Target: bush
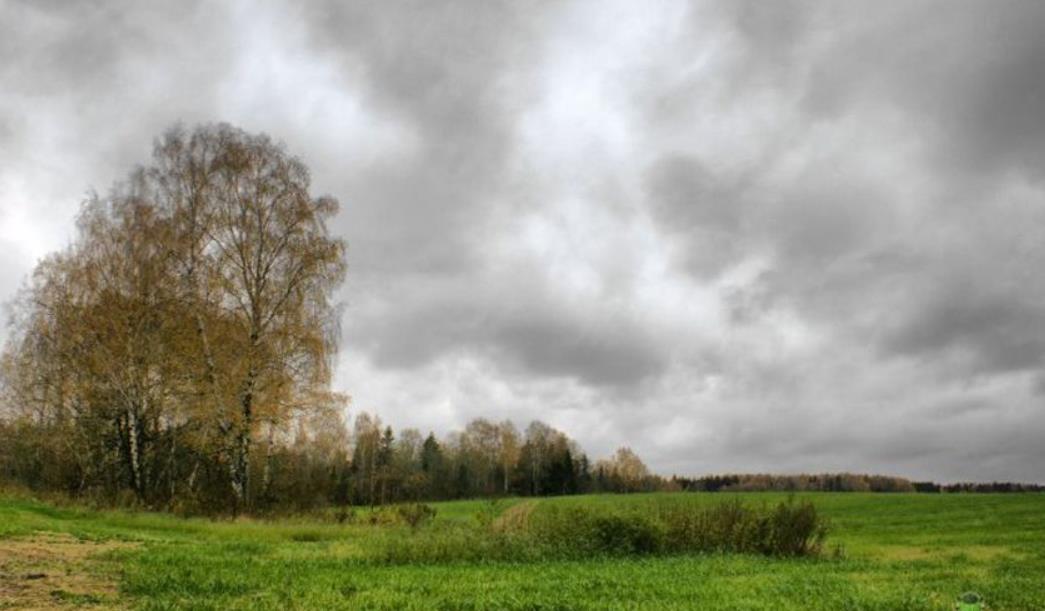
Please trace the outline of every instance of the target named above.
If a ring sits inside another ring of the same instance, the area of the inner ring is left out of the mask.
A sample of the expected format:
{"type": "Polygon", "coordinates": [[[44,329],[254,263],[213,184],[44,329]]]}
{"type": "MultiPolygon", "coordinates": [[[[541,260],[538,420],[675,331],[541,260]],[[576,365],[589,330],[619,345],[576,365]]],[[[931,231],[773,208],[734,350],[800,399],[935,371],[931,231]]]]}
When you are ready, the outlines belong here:
{"type": "Polygon", "coordinates": [[[797,502],[790,499],[773,507],[746,505],[738,500],[732,500],[709,507],[676,506],[662,509],[658,516],[665,522],[670,550],[676,552],[729,552],[752,553],[775,556],[803,556],[819,554],[827,531],[826,522],[809,501],[797,502]]]}
{"type": "Polygon", "coordinates": [[[422,525],[431,521],[436,516],[436,510],[429,505],[422,503],[398,505],[396,510],[401,520],[415,530],[422,525]]]}
{"type": "Polygon", "coordinates": [[[789,556],[800,556],[815,555],[819,553],[826,535],[827,527],[823,518],[819,516],[815,507],[811,502],[795,503],[792,499],[786,502],[781,502],[766,518],[766,532],[761,542],[760,551],[768,555],[789,556]]]}
{"type": "Polygon", "coordinates": [[[355,522],[356,518],[355,512],[351,507],[345,506],[340,506],[335,511],[332,518],[339,524],[351,524],[355,522]]]}
{"type": "Polygon", "coordinates": [[[774,506],[750,505],[734,500],[707,506],[661,500],[647,505],[610,508],[597,505],[565,503],[522,503],[504,512],[501,516],[474,524],[441,525],[440,529],[428,530],[423,537],[403,537],[390,540],[383,559],[394,563],[496,560],[518,561],[538,559],[555,559],[690,553],[743,553],[787,557],[819,555],[827,530],[826,523],[811,502],[789,499],[774,506]]]}
{"type": "Polygon", "coordinates": [[[551,551],[554,556],[582,557],[594,555],[630,555],[653,554],[663,551],[665,547],[666,529],[660,521],[636,512],[618,510],[612,511],[586,506],[571,506],[548,506],[530,514],[529,523],[523,529],[536,547],[551,551]]]}
{"type": "Polygon", "coordinates": [[[651,554],[663,551],[665,544],[666,529],[660,522],[641,516],[635,515],[610,514],[595,517],[592,523],[596,551],[604,553],[625,555],[632,554],[651,554]]]}
{"type": "Polygon", "coordinates": [[[363,515],[360,522],[372,526],[398,526],[405,525],[415,529],[431,521],[436,514],[436,509],[424,503],[408,503],[404,504],[381,506],[371,509],[363,515]]]}

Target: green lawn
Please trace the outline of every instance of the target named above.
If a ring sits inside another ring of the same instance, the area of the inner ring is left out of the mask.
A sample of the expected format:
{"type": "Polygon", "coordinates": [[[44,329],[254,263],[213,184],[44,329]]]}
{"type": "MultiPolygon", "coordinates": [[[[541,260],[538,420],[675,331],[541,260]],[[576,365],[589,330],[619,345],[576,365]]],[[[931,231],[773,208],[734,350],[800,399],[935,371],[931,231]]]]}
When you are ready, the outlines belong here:
{"type": "MultiPolygon", "coordinates": [[[[53,606],[125,606],[152,609],[303,609],[371,608],[516,609],[951,609],[960,593],[972,590],[984,595],[991,609],[1045,609],[1045,495],[891,495],[819,493],[798,496],[812,500],[832,523],[825,554],[817,559],[782,559],[737,555],[700,555],[541,561],[394,565],[382,561],[377,551],[389,540],[429,536],[473,522],[477,512],[504,511],[514,500],[492,506],[484,501],[440,503],[435,521],[413,533],[409,528],[299,519],[274,522],[186,519],[151,513],[100,512],[56,507],[25,499],[0,499],[0,580],[0,607],[27,604],[26,590],[19,594],[21,542],[80,541],[93,552],[78,568],[113,582],[112,591],[82,592],[83,583],[40,585],[53,606]]],[[[729,497],[720,493],[550,498],[539,503],[637,504],[650,503],[716,503],[729,497]]],[[[782,494],[737,494],[752,503],[778,501],[782,494]]],[[[52,553],[33,566],[51,564],[53,573],[60,559],[52,553]]]]}

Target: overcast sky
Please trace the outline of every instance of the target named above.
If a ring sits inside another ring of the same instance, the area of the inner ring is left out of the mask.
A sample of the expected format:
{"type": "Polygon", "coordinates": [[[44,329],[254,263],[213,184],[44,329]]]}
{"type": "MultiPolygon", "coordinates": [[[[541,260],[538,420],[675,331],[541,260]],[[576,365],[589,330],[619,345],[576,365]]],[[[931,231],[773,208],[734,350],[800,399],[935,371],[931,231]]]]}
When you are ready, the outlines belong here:
{"type": "Polygon", "coordinates": [[[1045,480],[1045,2],[850,2],[404,2],[81,2],[0,0],[0,299],[9,300],[40,257],[70,242],[78,205],[89,188],[102,191],[148,157],[154,138],[171,125],[224,121],[273,136],[313,169],[314,187],[343,202],[332,229],[349,243],[342,345],[335,386],[353,397],[350,412],[374,411],[395,426],[447,432],[477,417],[544,420],[574,436],[596,458],[628,443],[659,473],[834,471],[884,472],[915,478],[1045,480]]]}

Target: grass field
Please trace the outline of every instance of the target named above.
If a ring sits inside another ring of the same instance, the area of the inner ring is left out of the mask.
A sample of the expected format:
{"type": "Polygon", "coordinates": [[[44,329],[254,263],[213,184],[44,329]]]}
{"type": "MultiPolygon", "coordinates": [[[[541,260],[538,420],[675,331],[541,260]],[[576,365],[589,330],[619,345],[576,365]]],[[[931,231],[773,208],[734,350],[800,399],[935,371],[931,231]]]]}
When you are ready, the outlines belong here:
{"type": "MultiPolygon", "coordinates": [[[[733,554],[610,557],[558,560],[395,563],[382,556],[380,550],[459,529],[521,501],[438,503],[435,520],[415,531],[403,525],[342,524],[321,518],[272,521],[186,519],[151,513],[101,512],[54,506],[22,498],[0,498],[0,608],[125,607],[151,609],[587,609],[952,609],[959,594],[971,590],[984,595],[990,609],[1045,609],[1045,495],[891,495],[817,493],[805,495],[831,522],[825,551],[820,558],[783,559],[733,554]]],[[[585,504],[612,508],[657,503],[719,503],[730,496],[721,494],[646,495],[577,497],[540,500],[537,504],[585,504]]],[[[751,503],[777,502],[783,495],[759,493],[738,496],[751,503]]]]}

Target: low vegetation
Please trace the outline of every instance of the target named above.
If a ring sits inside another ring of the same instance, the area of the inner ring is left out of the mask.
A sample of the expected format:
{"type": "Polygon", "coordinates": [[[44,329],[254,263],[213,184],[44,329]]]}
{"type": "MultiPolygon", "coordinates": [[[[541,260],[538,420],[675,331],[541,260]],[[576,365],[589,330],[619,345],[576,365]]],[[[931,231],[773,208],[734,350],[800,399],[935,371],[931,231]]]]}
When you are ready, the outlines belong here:
{"type": "Polygon", "coordinates": [[[785,557],[814,556],[820,553],[827,530],[826,522],[810,501],[783,500],[774,504],[745,502],[735,498],[708,505],[680,502],[677,497],[660,496],[643,503],[614,506],[588,504],[575,499],[556,503],[540,503],[529,501],[515,505],[491,520],[491,504],[477,513],[475,522],[427,532],[415,537],[390,540],[382,557],[393,563],[506,560],[588,559],[597,557],[644,556],[696,553],[738,553],[785,557]]]}

